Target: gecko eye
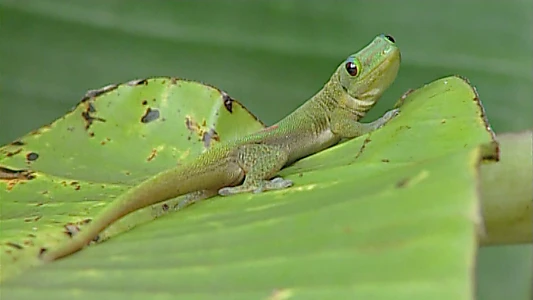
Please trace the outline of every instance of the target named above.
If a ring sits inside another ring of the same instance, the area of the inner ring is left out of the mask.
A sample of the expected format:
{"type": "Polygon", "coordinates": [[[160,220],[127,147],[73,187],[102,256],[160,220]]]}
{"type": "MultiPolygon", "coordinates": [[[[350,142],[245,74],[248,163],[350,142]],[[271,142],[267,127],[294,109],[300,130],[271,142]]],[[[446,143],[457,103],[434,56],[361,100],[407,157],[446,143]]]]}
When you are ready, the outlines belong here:
{"type": "Polygon", "coordinates": [[[345,67],[348,73],[352,76],[356,76],[358,73],[358,68],[356,64],[352,61],[348,61],[347,63],[346,61],[345,67]]]}

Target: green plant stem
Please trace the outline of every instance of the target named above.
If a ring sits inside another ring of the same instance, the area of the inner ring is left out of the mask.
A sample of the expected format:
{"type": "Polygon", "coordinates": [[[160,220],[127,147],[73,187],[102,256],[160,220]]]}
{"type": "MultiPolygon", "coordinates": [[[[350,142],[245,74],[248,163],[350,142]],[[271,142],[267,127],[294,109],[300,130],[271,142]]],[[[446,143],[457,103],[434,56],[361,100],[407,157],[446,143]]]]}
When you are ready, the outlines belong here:
{"type": "Polygon", "coordinates": [[[500,134],[497,138],[500,144],[500,162],[483,164],[480,171],[481,179],[481,205],[485,226],[485,230],[479,239],[481,246],[492,245],[533,243],[533,157],[532,150],[533,131],[529,130],[524,132],[500,134]]]}

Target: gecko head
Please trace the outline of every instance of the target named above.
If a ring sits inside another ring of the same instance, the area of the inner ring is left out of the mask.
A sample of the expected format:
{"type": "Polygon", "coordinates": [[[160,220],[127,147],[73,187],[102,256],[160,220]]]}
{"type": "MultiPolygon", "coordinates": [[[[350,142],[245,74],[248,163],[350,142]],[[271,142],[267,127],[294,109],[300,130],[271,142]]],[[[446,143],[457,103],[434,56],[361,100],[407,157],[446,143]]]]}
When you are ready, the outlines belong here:
{"type": "Polygon", "coordinates": [[[382,94],[392,83],[395,79],[400,65],[401,55],[393,37],[389,35],[381,34],[363,49],[347,58],[345,62],[339,66],[338,73],[340,85],[346,94],[345,100],[356,103],[345,103],[348,105],[359,109],[364,113],[375,104],[382,94]]]}

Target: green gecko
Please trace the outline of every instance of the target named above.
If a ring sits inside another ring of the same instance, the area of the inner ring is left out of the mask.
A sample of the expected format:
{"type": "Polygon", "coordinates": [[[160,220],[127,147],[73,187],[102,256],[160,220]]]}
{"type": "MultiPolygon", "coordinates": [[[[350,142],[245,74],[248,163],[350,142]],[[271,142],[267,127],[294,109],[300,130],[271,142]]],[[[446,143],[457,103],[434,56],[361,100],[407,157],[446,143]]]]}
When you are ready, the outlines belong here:
{"type": "Polygon", "coordinates": [[[184,194],[199,193],[207,196],[220,195],[229,195],[249,192],[258,193],[263,191],[282,189],[292,186],[294,182],[278,177],[273,178],[282,168],[304,157],[321,151],[337,143],[342,139],[348,139],[363,135],[382,126],[398,113],[397,109],[389,111],[382,117],[370,123],[362,123],[358,122],[375,104],[382,94],[395,80],[400,64],[400,51],[391,35],[378,35],[370,44],[347,58],[337,69],[321,90],[301,106],[276,124],[258,132],[213,146],[203,153],[190,163],[164,171],[132,188],[118,198],[100,213],[97,217],[70,240],[54,249],[45,249],[40,256],[43,261],[52,261],[78,251],[88,244],[113,222],[134,211],[184,194]]]}

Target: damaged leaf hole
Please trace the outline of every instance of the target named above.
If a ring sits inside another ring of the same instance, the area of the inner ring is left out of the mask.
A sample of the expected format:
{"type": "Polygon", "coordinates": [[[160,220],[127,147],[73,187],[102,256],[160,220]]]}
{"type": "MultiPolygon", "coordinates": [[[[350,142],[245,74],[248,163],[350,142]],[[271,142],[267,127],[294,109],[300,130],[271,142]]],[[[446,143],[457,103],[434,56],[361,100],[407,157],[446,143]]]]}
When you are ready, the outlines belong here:
{"type": "Polygon", "coordinates": [[[143,123],[148,123],[156,120],[160,117],[160,113],[158,109],[147,108],[147,109],[144,115],[142,116],[141,121],[143,123]]]}
{"type": "Polygon", "coordinates": [[[209,131],[205,132],[204,133],[202,137],[202,142],[204,143],[204,147],[208,149],[211,144],[211,141],[214,140],[218,142],[220,141],[220,138],[218,134],[213,127],[209,131]]]}
{"type": "Polygon", "coordinates": [[[81,221],[76,224],[74,223],[69,223],[64,226],[65,230],[64,233],[71,237],[80,232],[80,225],[84,225],[88,224],[93,220],[89,218],[81,221]]]}
{"type": "Polygon", "coordinates": [[[15,179],[21,179],[30,180],[35,178],[35,176],[32,171],[28,170],[15,170],[3,167],[0,166],[0,179],[10,180],[15,179]]]}
{"type": "Polygon", "coordinates": [[[233,102],[234,100],[227,94],[223,92],[222,91],[223,103],[225,108],[231,113],[233,113],[233,102]]]}
{"type": "Polygon", "coordinates": [[[86,102],[88,103],[87,108],[87,112],[92,113],[96,112],[96,110],[92,102],[86,102]]]}
{"type": "Polygon", "coordinates": [[[148,80],[146,79],[135,79],[137,80],[132,80],[127,83],[130,86],[147,85],[148,84],[148,80]]]}
{"type": "Polygon", "coordinates": [[[39,157],[39,155],[38,154],[34,152],[31,152],[26,155],[26,159],[29,161],[34,161],[38,159],[39,157]]]}
{"type": "Polygon", "coordinates": [[[81,101],[82,103],[86,102],[103,94],[114,90],[118,88],[118,85],[116,84],[111,84],[109,85],[108,85],[99,89],[91,90],[87,91],[81,101]]]}
{"type": "Polygon", "coordinates": [[[80,230],[78,226],[73,224],[68,224],[66,225],[65,226],[65,233],[70,237],[71,237],[78,233],[80,230]]]}

